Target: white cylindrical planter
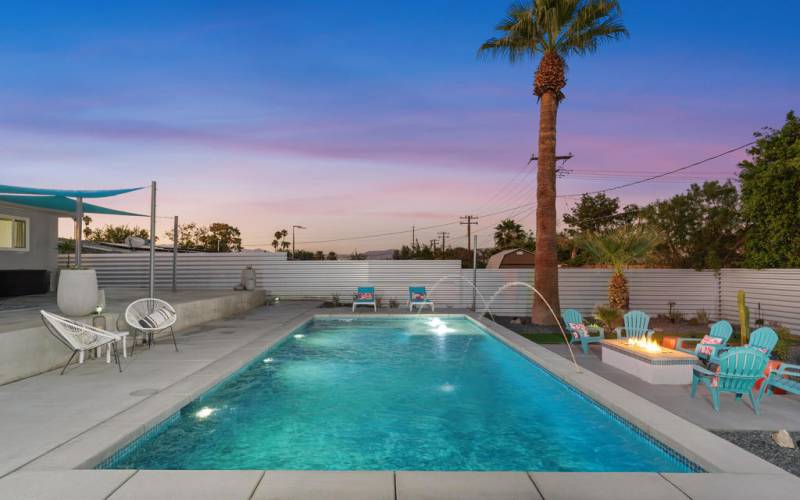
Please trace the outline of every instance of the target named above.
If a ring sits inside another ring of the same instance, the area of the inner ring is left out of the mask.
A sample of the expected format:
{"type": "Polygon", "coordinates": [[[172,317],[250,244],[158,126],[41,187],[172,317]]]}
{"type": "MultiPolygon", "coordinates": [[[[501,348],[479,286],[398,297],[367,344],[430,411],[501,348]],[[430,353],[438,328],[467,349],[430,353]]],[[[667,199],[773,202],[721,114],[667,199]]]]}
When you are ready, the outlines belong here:
{"type": "Polygon", "coordinates": [[[68,316],[85,316],[94,312],[97,305],[98,297],[98,290],[97,279],[95,270],[73,270],[65,269],[60,271],[57,295],[57,304],[61,312],[68,316]]]}

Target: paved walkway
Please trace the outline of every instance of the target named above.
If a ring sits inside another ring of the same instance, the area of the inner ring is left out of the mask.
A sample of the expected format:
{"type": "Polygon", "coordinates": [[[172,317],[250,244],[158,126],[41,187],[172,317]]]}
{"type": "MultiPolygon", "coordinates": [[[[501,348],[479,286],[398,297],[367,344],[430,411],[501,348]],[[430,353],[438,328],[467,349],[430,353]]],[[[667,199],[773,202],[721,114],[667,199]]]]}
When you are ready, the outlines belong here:
{"type": "Polygon", "coordinates": [[[276,306],[259,308],[244,315],[216,321],[189,329],[178,335],[179,352],[175,352],[170,339],[163,340],[148,350],[137,345],[135,357],[123,361],[123,372],[119,373],[114,365],[108,365],[100,360],[93,360],[82,365],[73,365],[63,377],[54,371],[0,387],[0,478],[91,428],[205,367],[229,353],[265,335],[317,306],[318,302],[290,302],[276,306]]]}
{"type": "MultiPolygon", "coordinates": [[[[584,354],[578,345],[573,351],[579,365],[624,388],[708,430],[770,430],[786,429],[792,431],[800,431],[800,398],[793,396],[771,396],[762,400],[760,417],[755,415],[747,398],[737,403],[732,395],[722,395],[720,413],[714,412],[708,391],[703,387],[698,388],[696,399],[690,399],[690,386],[652,385],[634,376],[603,363],[600,356],[600,346],[592,345],[589,354],[584,354]]],[[[560,345],[544,345],[549,349],[567,358],[569,357],[566,346],[560,345]]]]}

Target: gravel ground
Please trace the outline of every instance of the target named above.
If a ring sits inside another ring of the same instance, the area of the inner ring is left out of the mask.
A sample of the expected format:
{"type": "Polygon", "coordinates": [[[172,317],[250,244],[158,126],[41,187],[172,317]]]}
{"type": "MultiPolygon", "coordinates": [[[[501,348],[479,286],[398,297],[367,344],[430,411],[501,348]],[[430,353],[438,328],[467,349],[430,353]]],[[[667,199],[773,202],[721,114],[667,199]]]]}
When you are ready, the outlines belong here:
{"type": "MultiPolygon", "coordinates": [[[[774,464],[795,475],[800,476],[800,448],[790,449],[780,447],[771,439],[771,432],[761,431],[711,431],[715,434],[760,457],[774,464]]],[[[800,432],[789,432],[795,442],[800,440],[800,432]]]]}

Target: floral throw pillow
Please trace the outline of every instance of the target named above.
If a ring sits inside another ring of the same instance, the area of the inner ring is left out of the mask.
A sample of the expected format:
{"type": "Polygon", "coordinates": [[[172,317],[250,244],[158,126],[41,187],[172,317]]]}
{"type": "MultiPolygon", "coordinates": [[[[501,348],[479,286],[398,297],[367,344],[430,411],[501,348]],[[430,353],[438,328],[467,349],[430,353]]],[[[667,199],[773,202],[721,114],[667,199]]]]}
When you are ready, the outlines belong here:
{"type": "Polygon", "coordinates": [[[589,333],[588,328],[582,323],[569,323],[569,327],[571,331],[573,338],[578,339],[582,337],[588,337],[589,333]]]}
{"type": "Polygon", "coordinates": [[[357,295],[357,300],[363,301],[366,300],[373,300],[373,293],[369,292],[359,292],[357,295]]]}
{"type": "Polygon", "coordinates": [[[714,351],[713,345],[719,345],[722,343],[722,339],[715,337],[705,335],[701,341],[697,348],[697,354],[703,354],[707,356],[711,356],[714,351]]]}
{"type": "Polygon", "coordinates": [[[422,301],[426,300],[426,294],[418,292],[414,292],[413,294],[412,292],[412,300],[415,301],[422,301]]]}

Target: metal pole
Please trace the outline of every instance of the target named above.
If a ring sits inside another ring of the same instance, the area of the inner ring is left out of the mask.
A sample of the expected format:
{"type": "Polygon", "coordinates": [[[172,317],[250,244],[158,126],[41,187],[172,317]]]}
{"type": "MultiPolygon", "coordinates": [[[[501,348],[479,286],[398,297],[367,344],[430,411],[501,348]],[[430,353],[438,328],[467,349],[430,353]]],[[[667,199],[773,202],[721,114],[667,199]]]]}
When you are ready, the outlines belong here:
{"type": "Polygon", "coordinates": [[[477,287],[477,239],[477,235],[474,236],[473,251],[473,289],[472,310],[476,312],[477,287]]]}
{"type": "Polygon", "coordinates": [[[155,298],[155,243],[156,221],[156,182],[152,180],[151,187],[151,209],[150,232],[149,278],[149,298],[155,298]]]}
{"type": "Polygon", "coordinates": [[[296,259],[295,258],[295,226],[292,226],[292,260],[296,259]]]}
{"type": "Polygon", "coordinates": [[[76,200],[75,229],[74,240],[75,238],[75,268],[81,268],[82,239],[83,205],[82,197],[78,197],[76,200]]]}
{"type": "Polygon", "coordinates": [[[179,231],[178,216],[174,216],[173,229],[173,247],[172,270],[172,290],[174,293],[177,289],[177,259],[178,251],[179,231]]]}

